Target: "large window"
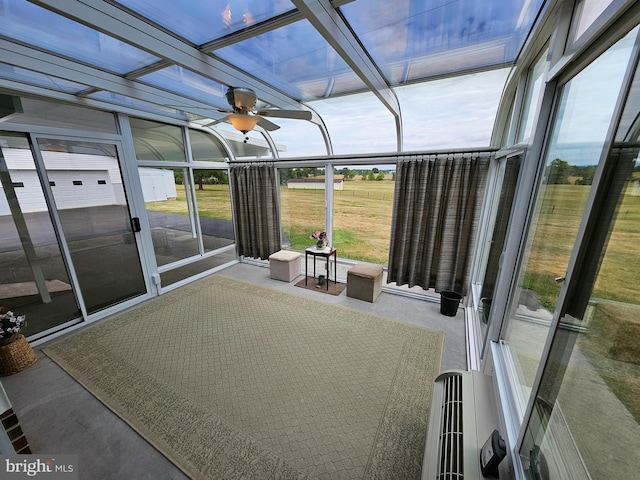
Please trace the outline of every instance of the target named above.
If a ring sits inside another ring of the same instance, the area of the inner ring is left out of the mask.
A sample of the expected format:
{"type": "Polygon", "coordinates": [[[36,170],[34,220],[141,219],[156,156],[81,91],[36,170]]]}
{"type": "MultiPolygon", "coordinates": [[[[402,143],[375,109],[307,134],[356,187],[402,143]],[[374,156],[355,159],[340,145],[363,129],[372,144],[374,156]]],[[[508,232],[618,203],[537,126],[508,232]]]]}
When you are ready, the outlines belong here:
{"type": "Polygon", "coordinates": [[[520,452],[526,470],[533,473],[544,457],[551,478],[590,478],[594,480],[617,478],[635,478],[640,470],[640,458],[637,453],[640,446],[640,300],[640,276],[636,267],[640,264],[640,244],[637,239],[640,220],[639,162],[640,118],[640,81],[636,76],[615,139],[602,163],[600,182],[594,186],[598,191],[583,227],[584,232],[572,254],[572,268],[567,277],[568,284],[561,302],[559,326],[554,333],[548,359],[543,371],[520,452]]]}
{"type": "Polygon", "coordinates": [[[185,144],[185,129],[148,120],[132,118],[131,123],[140,181],[144,198],[156,263],[163,286],[183,280],[219,265],[234,258],[229,251],[235,240],[231,209],[228,173],[226,163],[227,153],[219,140],[208,132],[187,128],[189,149],[185,144]],[[222,256],[214,261],[208,255],[222,256]]]}
{"type": "Polygon", "coordinates": [[[280,201],[282,240],[283,247],[303,251],[315,243],[309,236],[316,230],[325,230],[325,183],[324,168],[312,167],[278,169],[280,185],[280,201]]]}
{"type": "Polygon", "coordinates": [[[395,182],[395,165],[361,165],[357,166],[335,166],[336,187],[334,191],[333,242],[338,249],[341,257],[350,259],[384,265],[388,264],[391,222],[395,182]]]}
{"type": "Polygon", "coordinates": [[[522,414],[539,365],[570,258],[590,191],[595,170],[601,155],[634,40],[630,35],[613,47],[565,85],[559,102],[532,226],[517,289],[513,296],[509,323],[505,338],[513,358],[516,387],[522,414]]]}

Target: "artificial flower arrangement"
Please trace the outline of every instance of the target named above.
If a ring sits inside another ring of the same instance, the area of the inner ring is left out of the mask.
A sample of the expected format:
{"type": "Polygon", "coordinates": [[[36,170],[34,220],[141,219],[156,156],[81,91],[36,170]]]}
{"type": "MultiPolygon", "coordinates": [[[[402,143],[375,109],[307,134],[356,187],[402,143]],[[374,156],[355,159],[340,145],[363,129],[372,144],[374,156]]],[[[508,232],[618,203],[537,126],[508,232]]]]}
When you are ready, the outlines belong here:
{"type": "Polygon", "coordinates": [[[316,242],[318,248],[324,248],[328,243],[327,235],[325,231],[316,231],[312,234],[311,234],[310,238],[316,240],[317,244],[316,242]]]}
{"type": "Polygon", "coordinates": [[[5,313],[1,313],[3,309],[0,309],[0,338],[7,338],[11,337],[14,333],[18,333],[21,329],[26,323],[26,315],[20,315],[16,316],[12,311],[8,311],[5,313]]]}

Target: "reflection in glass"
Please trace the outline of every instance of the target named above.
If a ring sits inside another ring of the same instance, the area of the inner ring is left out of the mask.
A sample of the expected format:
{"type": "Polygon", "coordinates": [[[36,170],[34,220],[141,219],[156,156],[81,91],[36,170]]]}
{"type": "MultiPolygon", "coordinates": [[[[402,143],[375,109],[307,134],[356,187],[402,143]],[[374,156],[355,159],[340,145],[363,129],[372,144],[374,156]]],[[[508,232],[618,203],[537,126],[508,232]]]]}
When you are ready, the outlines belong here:
{"type": "Polygon", "coordinates": [[[209,252],[234,243],[235,237],[232,215],[228,174],[226,170],[209,170],[193,169],[197,209],[202,235],[204,251],[209,252]]]}
{"type": "Polygon", "coordinates": [[[188,97],[192,97],[207,103],[216,105],[221,108],[227,108],[228,104],[225,95],[227,88],[221,84],[177,65],[174,65],[169,67],[146,74],[139,77],[140,81],[163,88],[170,91],[174,91],[182,94],[188,97]]]}
{"type": "Polygon", "coordinates": [[[484,264],[476,274],[476,283],[473,289],[478,291],[479,303],[477,307],[480,320],[481,346],[488,331],[488,322],[494,293],[499,270],[501,257],[508,230],[522,157],[522,155],[516,155],[499,161],[498,170],[493,196],[499,195],[497,204],[493,209],[488,223],[493,226],[491,232],[486,240],[481,255],[484,260],[484,264]]]}
{"type": "Polygon", "coordinates": [[[325,230],[325,185],[324,168],[309,167],[303,168],[278,169],[280,188],[280,203],[282,238],[282,246],[294,250],[303,251],[315,243],[309,236],[316,230],[325,230]]]}
{"type": "Polygon", "coordinates": [[[188,129],[190,144],[192,159],[195,162],[203,161],[208,162],[224,162],[228,156],[225,149],[217,138],[210,134],[199,130],[188,129]]]}
{"type": "Polygon", "coordinates": [[[82,84],[57,77],[49,75],[45,75],[41,73],[11,65],[0,63],[0,78],[3,78],[61,91],[67,93],[76,94],[83,90],[87,89],[87,85],[82,84]]]}
{"type": "Polygon", "coordinates": [[[215,55],[233,64],[265,82],[274,84],[293,97],[308,100],[366,88],[364,84],[327,42],[311,25],[307,20],[301,20],[214,51],[215,55]]]}
{"type": "Polygon", "coordinates": [[[34,161],[26,137],[21,135],[2,134],[0,138],[0,306],[27,317],[27,323],[22,332],[28,337],[73,320],[81,318],[81,314],[51,220],[34,161]]]}
{"type": "Polygon", "coordinates": [[[207,0],[189,0],[189,8],[184,8],[183,2],[172,0],[118,0],[118,2],[147,17],[170,30],[198,45],[236,31],[244,29],[267,19],[285,12],[294,8],[290,1],[239,0],[219,2],[207,0]]]}
{"type": "Polygon", "coordinates": [[[395,180],[395,165],[368,165],[366,166],[336,166],[335,174],[333,232],[333,246],[339,249],[340,257],[384,265],[388,263],[395,180]]]}
{"type": "Polygon", "coordinates": [[[42,154],[57,211],[86,309],[89,314],[126,300],[146,293],[135,236],[132,231],[130,214],[115,145],[85,142],[39,139],[38,144],[42,154]]]}
{"type": "Polygon", "coordinates": [[[505,339],[513,356],[516,372],[517,392],[522,400],[527,398],[536,374],[567,268],[590,190],[596,167],[599,161],[634,38],[628,36],[610,49],[565,85],[559,104],[531,229],[518,285],[512,299],[511,314],[505,339]]]}
{"type": "Polygon", "coordinates": [[[167,169],[140,167],[138,169],[151,230],[151,234],[158,266],[164,265],[196,255],[200,253],[190,177],[187,169],[167,169]]]}
{"type": "Polygon", "coordinates": [[[537,456],[545,456],[551,478],[589,478],[595,480],[607,480],[613,478],[635,478],[640,468],[640,458],[637,453],[640,448],[640,366],[640,276],[636,267],[640,264],[640,246],[637,227],[640,222],[640,198],[637,179],[640,132],[637,101],[631,100],[626,107],[633,106],[636,119],[629,130],[629,125],[621,125],[622,140],[615,143],[606,162],[616,169],[600,187],[607,192],[594,207],[587,228],[588,233],[579,254],[582,259],[574,268],[565,301],[565,313],[555,335],[520,452],[526,469],[533,471],[537,456]]]}
{"type": "Polygon", "coordinates": [[[186,156],[182,130],[180,127],[138,118],[130,118],[130,122],[136,155],[137,160],[156,161],[171,161],[186,162],[186,156]]]}
{"type": "Polygon", "coordinates": [[[3,8],[0,8],[0,31],[6,36],[89,64],[98,66],[112,72],[123,74],[156,62],[159,58],[142,50],[51,11],[22,0],[10,2],[10,6],[3,3],[3,8]]]}
{"type": "Polygon", "coordinates": [[[249,132],[245,135],[233,128],[230,124],[224,123],[220,123],[215,126],[216,130],[220,133],[227,142],[231,149],[234,155],[236,160],[243,160],[267,158],[273,158],[273,154],[268,142],[262,134],[254,130],[249,132]]]}
{"type": "Polygon", "coordinates": [[[538,104],[544,85],[543,81],[547,66],[547,57],[548,51],[545,51],[528,73],[526,89],[524,97],[519,129],[516,143],[525,142],[530,144],[530,138],[533,130],[535,114],[537,114],[539,105],[538,104]]]}
{"type": "Polygon", "coordinates": [[[576,4],[576,13],[574,16],[571,35],[571,41],[574,42],[580,38],[580,37],[587,29],[614,0],[579,0],[576,4]]]}
{"type": "Polygon", "coordinates": [[[518,0],[509,2],[464,0],[435,2],[402,0],[371,0],[356,2],[348,2],[339,8],[369,53],[391,83],[395,84],[452,71],[462,71],[492,65],[501,65],[514,59],[534,22],[542,0],[518,0]]]}

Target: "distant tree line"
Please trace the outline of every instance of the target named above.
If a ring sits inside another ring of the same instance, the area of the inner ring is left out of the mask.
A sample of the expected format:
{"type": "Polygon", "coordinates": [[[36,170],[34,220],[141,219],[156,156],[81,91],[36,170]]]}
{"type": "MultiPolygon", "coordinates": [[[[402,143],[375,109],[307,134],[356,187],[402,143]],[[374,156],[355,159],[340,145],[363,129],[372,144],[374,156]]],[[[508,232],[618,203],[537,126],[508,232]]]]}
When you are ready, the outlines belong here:
{"type": "Polygon", "coordinates": [[[559,158],[555,158],[545,169],[544,180],[546,184],[570,184],[570,177],[576,177],[577,179],[574,183],[577,185],[590,185],[592,184],[596,169],[596,165],[583,166],[575,165],[571,165],[567,162],[559,158]]]}
{"type": "MultiPolygon", "coordinates": [[[[194,182],[198,185],[198,190],[203,190],[205,184],[210,185],[228,184],[229,182],[226,171],[210,170],[201,170],[193,169],[194,182]]],[[[174,176],[176,185],[181,185],[184,183],[183,170],[174,170],[174,176]]]]}

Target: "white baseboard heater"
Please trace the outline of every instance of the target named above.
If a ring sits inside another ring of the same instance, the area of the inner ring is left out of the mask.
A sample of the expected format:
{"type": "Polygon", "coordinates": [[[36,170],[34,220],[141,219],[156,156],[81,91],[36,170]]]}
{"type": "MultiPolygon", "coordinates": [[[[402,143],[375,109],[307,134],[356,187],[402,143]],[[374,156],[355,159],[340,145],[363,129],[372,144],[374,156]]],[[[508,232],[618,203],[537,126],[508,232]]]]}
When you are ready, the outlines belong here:
{"type": "Polygon", "coordinates": [[[434,383],[421,480],[469,480],[484,479],[480,465],[480,449],[498,426],[497,417],[497,407],[491,377],[475,371],[465,371],[451,370],[438,375],[434,383]]]}

